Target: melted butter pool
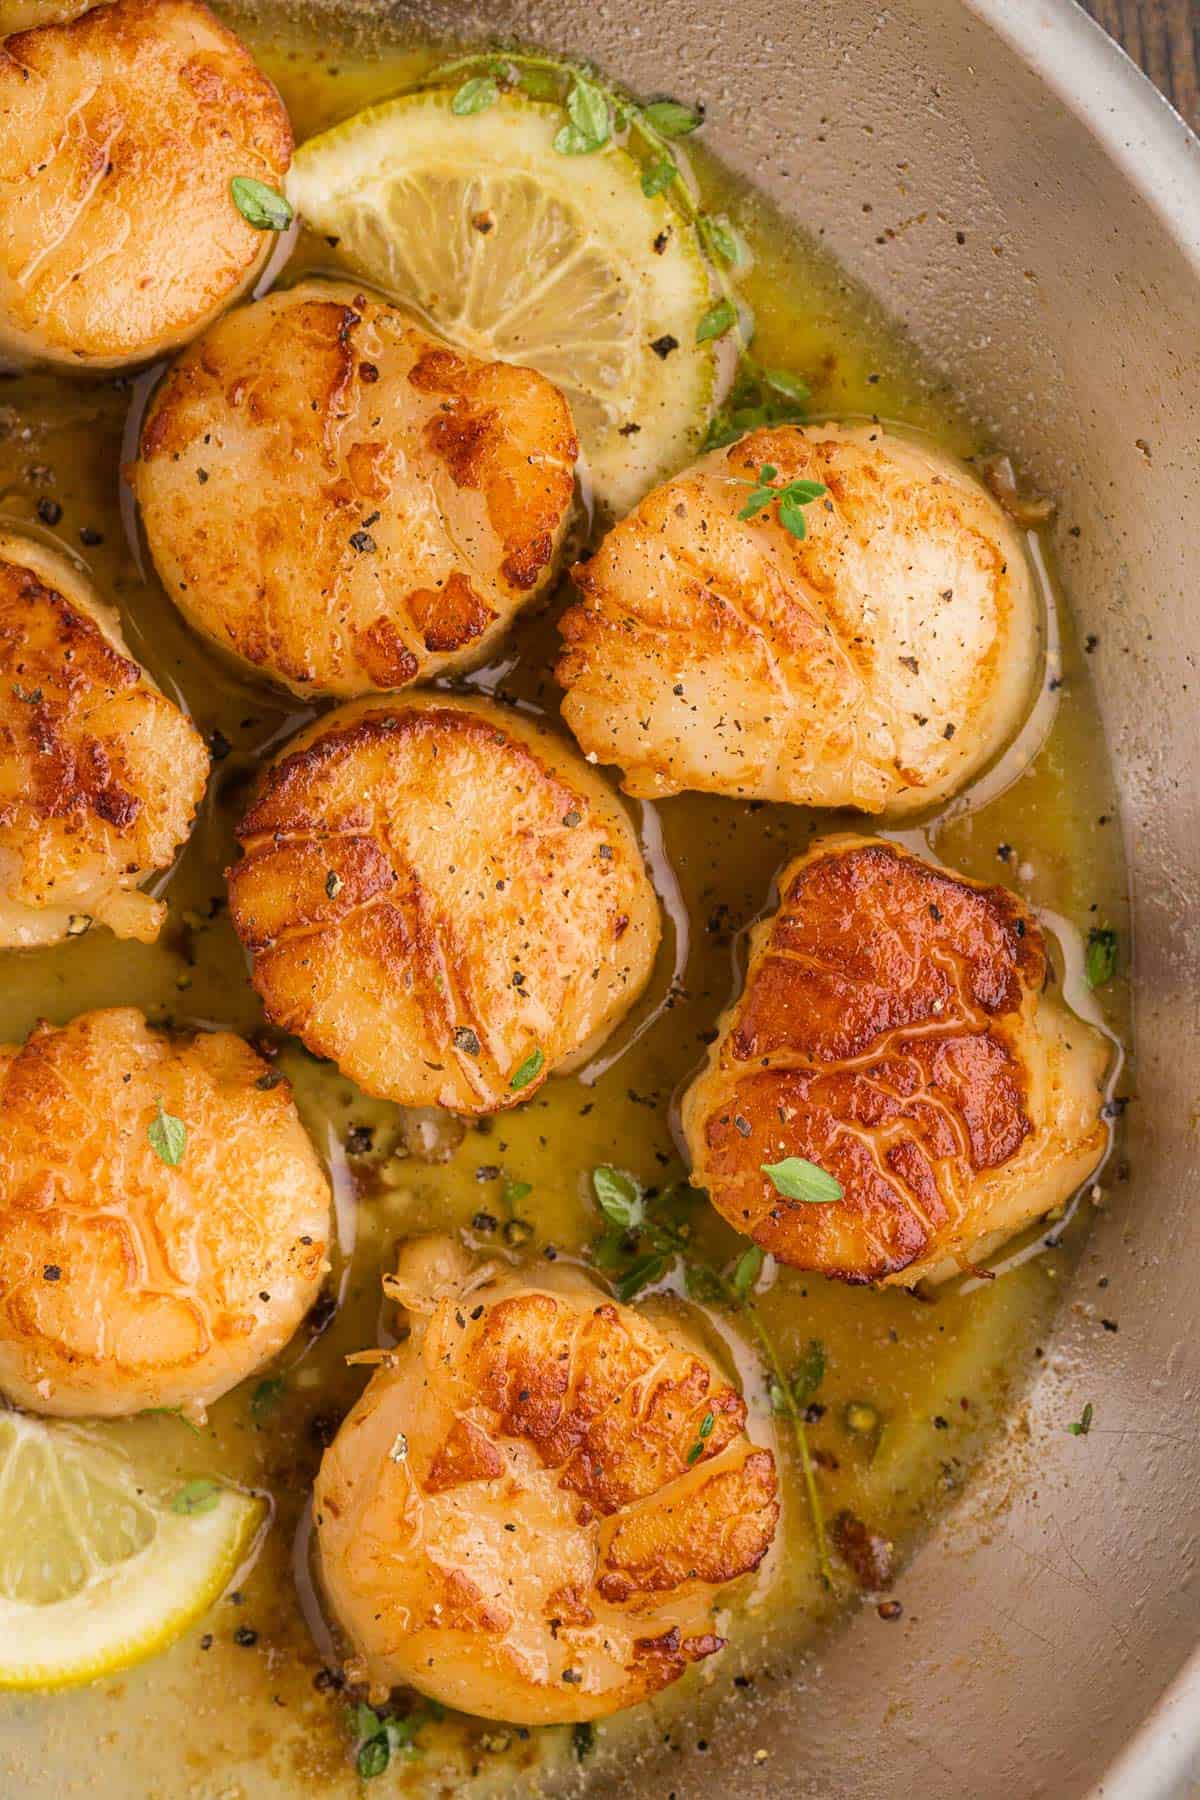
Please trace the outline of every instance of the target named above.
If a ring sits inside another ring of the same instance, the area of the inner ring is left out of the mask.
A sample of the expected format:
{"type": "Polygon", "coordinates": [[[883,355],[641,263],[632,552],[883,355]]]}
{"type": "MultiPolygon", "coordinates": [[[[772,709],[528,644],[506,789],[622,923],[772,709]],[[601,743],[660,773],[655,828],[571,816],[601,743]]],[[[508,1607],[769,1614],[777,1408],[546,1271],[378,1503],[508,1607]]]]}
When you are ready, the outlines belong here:
{"type": "MultiPolygon", "coordinates": [[[[680,1176],[671,1110],[733,988],[742,934],[763,907],[776,871],[818,832],[853,822],[797,809],[686,795],[638,814],[651,863],[674,914],[650,991],[599,1058],[578,1076],[555,1080],[520,1110],[437,1139],[450,1154],[437,1164],[405,1153],[404,1120],[289,1043],[279,1053],[338,1192],[338,1254],[328,1304],[265,1375],[279,1380],[264,1400],[257,1377],[217,1404],[202,1432],[163,1416],[106,1427],[164,1492],[209,1472],[269,1494],[273,1521],[256,1562],[202,1624],[163,1656],[121,1678],[63,1696],[0,1699],[0,1791],[38,1796],[269,1796],[358,1793],[344,1699],[323,1671],[328,1648],[307,1570],[304,1508],[322,1448],[370,1374],[343,1361],[391,1328],[378,1283],[401,1237],[446,1228],[537,1273],[548,1261],[577,1259],[599,1228],[588,1176],[600,1161],[627,1168],[652,1189],[680,1176]],[[533,1234],[515,1251],[504,1240],[506,1182],[530,1184],[516,1209],[533,1234]]],[[[0,383],[0,519],[45,532],[77,554],[120,608],[131,647],[168,691],[180,696],[218,752],[207,799],[188,848],[164,887],[171,919],[156,947],[122,943],[99,933],[46,952],[6,956],[0,981],[0,1041],[20,1040],[40,1016],[60,1022],[87,1008],[134,1003],[158,1022],[260,1030],[262,1017],[225,911],[223,870],[236,853],[232,830],[258,766],[310,714],[235,676],[189,633],[125,538],[117,493],[123,431],[139,391],[123,381],[80,386],[37,375],[0,383]]],[[[819,1341],[827,1364],[809,1431],[826,1516],[847,1509],[903,1551],[962,1487],[978,1451],[1019,1391],[1084,1228],[1084,1206],[1059,1241],[992,1283],[951,1286],[934,1299],[850,1289],[780,1270],[760,1306],[788,1366],[819,1341]],[[851,1431],[846,1409],[870,1407],[878,1429],[851,1431]]],[[[970,875],[1008,882],[1075,932],[1127,923],[1119,827],[1084,655],[1063,606],[1060,684],[1049,733],[1029,766],[987,804],[925,825],[928,849],[970,875]]],[[[940,381],[928,377],[868,300],[764,203],[697,158],[710,201],[733,215],[755,254],[743,287],[757,314],[759,359],[797,371],[813,388],[812,416],[873,413],[927,431],[964,456],[985,448],[940,381]]],[[[730,1629],[730,1650],[658,1701],[599,1727],[587,1764],[600,1784],[641,1745],[702,1733],[714,1710],[786,1646],[803,1643],[854,1594],[845,1571],[832,1598],[817,1582],[809,1520],[785,1438],[786,1519],[775,1551],[730,1629]]],[[[508,1793],[575,1774],[577,1747],[568,1728],[521,1733],[453,1717],[421,1728],[418,1755],[396,1759],[371,1792],[508,1793]]],[[[413,80],[429,52],[361,55],[251,27],[255,49],[281,87],[300,139],[413,80]]],[[[554,716],[557,600],[523,618],[496,667],[472,679],[502,696],[554,716]]],[[[742,1373],[760,1436],[774,1434],[757,1358],[732,1318],[711,1317],[710,1339],[742,1373]]],[[[737,1240],[699,1206],[696,1214],[708,1254],[729,1257],[737,1240]]],[[[329,247],[299,239],[293,267],[329,266],[329,247]]],[[[1124,1029],[1126,996],[1120,981],[1103,995],[1114,1027],[1124,1029]]]]}

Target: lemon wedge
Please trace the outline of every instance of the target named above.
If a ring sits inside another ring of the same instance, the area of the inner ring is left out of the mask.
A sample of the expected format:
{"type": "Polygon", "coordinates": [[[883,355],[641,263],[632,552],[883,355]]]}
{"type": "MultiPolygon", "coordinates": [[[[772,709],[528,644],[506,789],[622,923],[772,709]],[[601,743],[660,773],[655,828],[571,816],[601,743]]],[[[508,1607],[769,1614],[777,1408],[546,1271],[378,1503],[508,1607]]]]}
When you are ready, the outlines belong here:
{"type": "Polygon", "coordinates": [[[718,340],[697,342],[697,328],[714,301],[710,270],[694,231],[663,194],[645,195],[638,161],[614,141],[588,155],[562,155],[553,146],[564,120],[560,107],[512,92],[476,115],[454,115],[450,89],[412,92],[359,114],[301,146],[288,177],[288,199],[314,230],[336,241],[339,254],[367,281],[412,310],[444,339],[476,355],[535,367],[561,388],[571,406],[596,500],[614,515],[628,510],[652,485],[697,454],[709,418],[732,372],[733,347],[718,340]]]}
{"type": "Polygon", "coordinates": [[[166,1647],[210,1607],[245,1559],[263,1519],[263,1503],[236,1491],[198,1480],[155,1499],[124,1455],[81,1429],[38,1421],[15,1413],[0,1413],[0,1689],[45,1689],[69,1686],[122,1670],[166,1647]]]}

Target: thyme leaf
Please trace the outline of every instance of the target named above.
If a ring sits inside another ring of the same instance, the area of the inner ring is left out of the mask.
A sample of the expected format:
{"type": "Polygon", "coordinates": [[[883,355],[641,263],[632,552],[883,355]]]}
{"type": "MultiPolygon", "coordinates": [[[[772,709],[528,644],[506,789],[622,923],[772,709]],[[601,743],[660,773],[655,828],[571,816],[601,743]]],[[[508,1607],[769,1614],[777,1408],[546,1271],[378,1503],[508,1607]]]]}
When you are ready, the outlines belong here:
{"type": "Polygon", "coordinates": [[[157,1101],[157,1113],[148,1128],[147,1135],[151,1147],[162,1162],[173,1168],[181,1163],[186,1148],[187,1130],[183,1121],[165,1111],[161,1096],[157,1101]]]}
{"type": "Polygon", "coordinates": [[[569,123],[561,128],[554,140],[554,148],[561,154],[573,155],[594,153],[609,141],[612,131],[612,120],[609,97],[596,83],[577,71],[567,96],[566,107],[569,123]]]}
{"type": "Polygon", "coordinates": [[[747,483],[752,489],[749,499],[738,515],[739,519],[750,520],[768,511],[773,504],[777,504],[779,521],[790,534],[802,541],[806,537],[807,527],[803,508],[827,492],[824,484],[798,478],[781,486],[774,485],[778,471],[771,465],[762,465],[756,483],[747,483]]]}
{"type": "Polygon", "coordinates": [[[641,118],[664,137],[671,139],[689,135],[698,129],[703,122],[703,115],[699,110],[669,99],[649,103],[641,111],[641,118]]]}
{"type": "Polygon", "coordinates": [[[799,1157],[789,1157],[775,1164],[762,1165],[762,1172],[767,1174],[777,1192],[788,1198],[811,1204],[828,1204],[841,1200],[844,1194],[843,1186],[821,1166],[799,1157]]]}
{"type": "Polygon", "coordinates": [[[645,168],[641,177],[641,189],[646,198],[652,198],[666,190],[677,178],[679,173],[677,164],[670,157],[664,157],[660,161],[645,168]]]}
{"type": "Polygon", "coordinates": [[[607,1165],[600,1165],[592,1171],[592,1184],[596,1199],[601,1211],[607,1220],[623,1232],[640,1229],[644,1221],[645,1209],[638,1186],[632,1177],[607,1165]]]}
{"type": "Polygon", "coordinates": [[[730,296],[725,295],[705,312],[697,326],[696,333],[697,344],[722,338],[737,322],[737,309],[730,296]]]}
{"type": "Polygon", "coordinates": [[[689,1467],[698,1461],[704,1450],[705,1442],[712,1433],[715,1425],[715,1416],[710,1412],[705,1415],[698,1429],[696,1440],[689,1450],[686,1460],[689,1467]]]}
{"type": "Polygon", "coordinates": [[[190,1516],[207,1513],[215,1509],[220,1500],[221,1488],[217,1482],[210,1479],[198,1478],[187,1483],[175,1493],[170,1502],[171,1511],[177,1514],[190,1516]]]}
{"type": "Polygon", "coordinates": [[[545,1056],[540,1047],[535,1047],[528,1057],[521,1063],[511,1078],[509,1085],[511,1091],[520,1091],[532,1083],[541,1072],[545,1064],[545,1056]]]}
{"type": "Polygon", "coordinates": [[[467,116],[485,111],[499,100],[499,85],[491,75],[468,78],[458,89],[451,100],[451,112],[458,116],[467,116]]]}
{"type": "Polygon", "coordinates": [[[293,219],[293,208],[283,194],[256,178],[237,176],[231,180],[230,189],[235,206],[245,221],[255,229],[282,232],[289,228],[293,219]]]}

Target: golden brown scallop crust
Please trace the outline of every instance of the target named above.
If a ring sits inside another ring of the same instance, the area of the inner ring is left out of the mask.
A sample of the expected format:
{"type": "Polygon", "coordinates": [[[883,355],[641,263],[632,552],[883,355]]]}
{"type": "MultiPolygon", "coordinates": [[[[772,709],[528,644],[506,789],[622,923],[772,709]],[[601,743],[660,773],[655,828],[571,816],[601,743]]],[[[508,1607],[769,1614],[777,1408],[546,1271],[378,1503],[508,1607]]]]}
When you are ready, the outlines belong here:
{"type": "Polygon", "coordinates": [[[83,576],[60,555],[31,540],[0,532],[0,948],[54,941],[98,918],[119,934],[154,941],[164,912],[163,905],[136,891],[139,880],[168,864],[186,837],[207,777],[209,757],[194,726],[121,649],[119,635],[83,576]]]}
{"type": "Polygon", "coordinates": [[[565,647],[556,672],[567,692],[562,715],[589,755],[623,768],[626,792],[661,797],[686,789],[875,812],[926,807],[958,790],[1017,730],[1033,690],[1041,647],[1034,588],[1019,537],[997,503],[955,459],[875,425],[762,428],[711,454],[649,494],[573,574],[582,598],[560,621],[565,647]],[[747,519],[739,517],[765,464],[776,482],[819,482],[828,491],[806,507],[803,541],[784,528],[776,505],[747,519]]]}
{"type": "Polygon", "coordinates": [[[600,1717],[643,1699],[722,1646],[710,1622],[722,1588],[760,1566],[780,1516],[773,1455],[745,1436],[745,1403],[705,1359],[638,1315],[603,1298],[578,1278],[553,1290],[528,1288],[510,1277],[442,1297],[368,1388],[323,1460],[314,1495],[322,1580],[359,1657],[357,1667],[378,1688],[404,1681],[443,1701],[492,1717],[539,1724],[600,1717]]]}
{"type": "Polygon", "coordinates": [[[490,701],[415,693],[386,703],[364,701],[329,714],[304,733],[270,771],[238,831],[245,857],[228,873],[232,921],[253,959],[252,978],[270,1018],[374,1094],[412,1106],[435,1105],[475,1115],[527,1100],[553,1068],[600,1039],[633,1002],[649,977],[659,936],[657,905],[629,819],[601,779],[554,735],[490,701]]]}
{"type": "Polygon", "coordinates": [[[199,0],[114,0],[70,21],[21,32],[0,42],[0,350],[83,368],[112,367],[162,354],[201,330],[250,283],[271,252],[275,234],[252,229],[234,206],[229,183],[240,174],[279,188],[291,160],[292,134],[283,103],[241,43],[199,0]]]}
{"type": "Polygon", "coordinates": [[[0,1392],[28,1409],[60,1416],[129,1414],[149,1407],[207,1404],[248,1375],[287,1341],[316,1297],[326,1263],[330,1190],[293,1105],[290,1090],[242,1039],[224,1031],[175,1040],[151,1029],[134,1008],[81,1014],[64,1028],[40,1024],[23,1046],[0,1047],[0,1392]],[[155,1151],[148,1132],[160,1104],[187,1129],[182,1160],[172,1167],[155,1151]]]}
{"type": "Polygon", "coordinates": [[[181,358],[158,390],[145,423],[133,477],[154,559],[169,592],[196,627],[244,662],[298,692],[349,695],[392,689],[479,660],[552,571],[572,502],[577,444],[567,404],[557,389],[534,371],[476,359],[440,345],[398,309],[346,283],[308,281],[229,315],[181,358]]]}
{"type": "Polygon", "coordinates": [[[1048,991],[1046,950],[1040,929],[1018,896],[931,865],[887,841],[848,837],[821,841],[782,873],[779,910],[754,930],[745,984],[682,1108],[694,1179],[728,1220],[782,1261],[854,1282],[915,1279],[952,1272],[1068,1196],[1096,1166],[1107,1140],[1100,1113],[1106,1045],[1048,991]],[[781,1196],[762,1166],[800,1157],[829,1171],[844,1187],[841,1202],[815,1203],[781,1196]]]}

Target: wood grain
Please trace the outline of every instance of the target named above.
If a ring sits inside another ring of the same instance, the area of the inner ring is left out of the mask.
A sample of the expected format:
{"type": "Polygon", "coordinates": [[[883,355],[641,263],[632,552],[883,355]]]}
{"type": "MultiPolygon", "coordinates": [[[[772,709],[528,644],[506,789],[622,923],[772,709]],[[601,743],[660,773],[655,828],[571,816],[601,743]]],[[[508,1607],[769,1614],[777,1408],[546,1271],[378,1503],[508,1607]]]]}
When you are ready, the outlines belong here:
{"type": "Polygon", "coordinates": [[[1200,0],[1082,0],[1087,10],[1127,51],[1194,129],[1200,129],[1200,0]]]}

